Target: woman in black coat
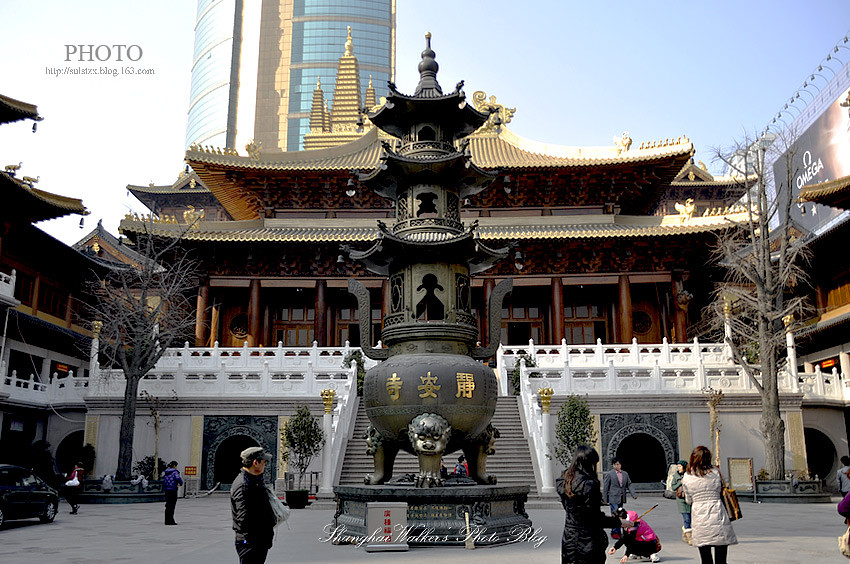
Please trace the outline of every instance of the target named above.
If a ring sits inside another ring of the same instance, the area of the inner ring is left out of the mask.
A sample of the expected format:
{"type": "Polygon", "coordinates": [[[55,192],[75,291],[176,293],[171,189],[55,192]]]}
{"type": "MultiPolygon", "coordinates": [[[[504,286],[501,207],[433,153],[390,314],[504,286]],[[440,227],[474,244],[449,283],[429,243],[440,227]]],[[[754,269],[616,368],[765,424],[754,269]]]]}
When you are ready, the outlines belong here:
{"type": "Polygon", "coordinates": [[[606,559],[607,536],[603,529],[619,527],[626,528],[634,526],[632,522],[611,516],[606,516],[601,510],[602,501],[600,485],[596,471],[599,455],[593,448],[581,444],[575,451],[572,463],[561,478],[557,480],[556,487],[566,513],[566,517],[562,539],[562,564],[593,564],[604,563],[606,559]]]}

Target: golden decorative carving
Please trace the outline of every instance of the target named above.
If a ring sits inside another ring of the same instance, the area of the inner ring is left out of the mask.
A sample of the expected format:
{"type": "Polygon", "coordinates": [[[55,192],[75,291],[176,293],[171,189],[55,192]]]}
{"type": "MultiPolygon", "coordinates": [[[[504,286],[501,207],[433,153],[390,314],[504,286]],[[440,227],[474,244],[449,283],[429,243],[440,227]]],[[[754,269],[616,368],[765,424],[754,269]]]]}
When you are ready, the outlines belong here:
{"type": "Polygon", "coordinates": [[[502,124],[506,124],[510,122],[516,111],[516,108],[508,108],[503,105],[496,102],[496,96],[491,95],[488,102],[485,91],[475,91],[472,96],[474,108],[480,112],[490,112],[490,117],[478,131],[490,131],[495,130],[495,122],[497,115],[500,119],[502,124]]]}
{"type": "Polygon", "coordinates": [[[321,395],[324,406],[324,413],[329,415],[332,411],[333,401],[335,394],[335,390],[329,389],[325,389],[321,391],[321,395]]]}
{"type": "Polygon", "coordinates": [[[92,329],[93,337],[94,339],[98,339],[103,326],[103,322],[101,321],[94,321],[92,324],[92,329]]]}
{"type": "Polygon", "coordinates": [[[782,320],[786,329],[793,323],[794,319],[794,318],[793,314],[789,314],[782,317],[782,320]]]}
{"type": "Polygon", "coordinates": [[[205,209],[196,210],[191,204],[186,207],[190,209],[183,212],[183,218],[185,223],[191,225],[196,229],[198,228],[198,223],[205,215],[205,209]]]}
{"type": "Polygon", "coordinates": [[[538,394],[541,400],[542,413],[546,414],[550,413],[551,403],[552,397],[555,391],[551,388],[538,388],[538,394]]]}
{"type": "Polygon", "coordinates": [[[246,144],[245,148],[248,153],[250,159],[256,161],[260,161],[260,150],[263,144],[262,142],[257,143],[253,140],[250,140],[248,144],[246,144]]]}
{"type": "Polygon", "coordinates": [[[30,185],[31,186],[34,184],[38,183],[40,179],[40,175],[35,178],[33,178],[29,176],[23,176],[22,178],[22,182],[23,182],[30,185]]]}
{"type": "Polygon", "coordinates": [[[628,152],[632,144],[632,140],[629,135],[628,131],[624,131],[620,137],[614,137],[613,141],[617,149],[617,155],[620,155],[621,153],[628,152]]]}
{"type": "Polygon", "coordinates": [[[20,162],[17,165],[11,164],[5,166],[5,171],[10,174],[14,175],[16,171],[20,169],[22,165],[22,162],[20,162]]]}
{"type": "Polygon", "coordinates": [[[679,214],[681,224],[682,223],[688,223],[694,214],[695,208],[694,198],[688,198],[684,204],[677,202],[674,207],[679,214]]]}

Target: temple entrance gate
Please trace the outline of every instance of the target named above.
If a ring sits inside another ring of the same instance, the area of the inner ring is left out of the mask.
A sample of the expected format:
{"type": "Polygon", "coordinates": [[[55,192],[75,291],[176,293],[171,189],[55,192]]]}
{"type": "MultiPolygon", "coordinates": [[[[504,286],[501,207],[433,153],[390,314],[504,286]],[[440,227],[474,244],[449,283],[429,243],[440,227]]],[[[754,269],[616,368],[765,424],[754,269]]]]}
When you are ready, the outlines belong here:
{"type": "MultiPolygon", "coordinates": [[[[277,440],[278,426],[277,417],[269,416],[206,416],[204,420],[202,487],[209,490],[219,483],[221,489],[228,489],[241,467],[239,453],[246,448],[253,446],[260,446],[275,457],[277,453],[277,440]]],[[[273,483],[276,477],[276,461],[268,463],[263,475],[265,483],[273,483]]]]}
{"type": "Polygon", "coordinates": [[[603,471],[610,471],[613,457],[622,458],[623,469],[627,471],[635,484],[648,483],[659,489],[666,478],[668,466],[678,461],[678,427],[675,413],[665,413],[639,414],[602,414],[600,418],[602,452],[600,453],[603,471]]]}

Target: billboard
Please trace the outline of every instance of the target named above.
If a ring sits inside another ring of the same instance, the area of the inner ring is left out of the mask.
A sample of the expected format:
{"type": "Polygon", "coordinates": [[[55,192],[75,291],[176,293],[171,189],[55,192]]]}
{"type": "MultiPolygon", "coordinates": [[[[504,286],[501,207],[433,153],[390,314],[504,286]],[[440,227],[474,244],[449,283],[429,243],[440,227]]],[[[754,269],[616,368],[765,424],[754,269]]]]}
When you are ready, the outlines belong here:
{"type": "MultiPolygon", "coordinates": [[[[804,187],[850,175],[850,109],[847,105],[850,95],[849,90],[841,93],[807,129],[799,135],[788,150],[783,152],[772,164],[775,188],[779,191],[784,190],[790,181],[793,196],[795,200],[804,187]],[[786,168],[787,158],[791,155],[790,178],[786,168]]],[[[792,218],[809,231],[817,232],[844,212],[834,208],[810,203],[796,206],[792,212],[792,218]]]]}

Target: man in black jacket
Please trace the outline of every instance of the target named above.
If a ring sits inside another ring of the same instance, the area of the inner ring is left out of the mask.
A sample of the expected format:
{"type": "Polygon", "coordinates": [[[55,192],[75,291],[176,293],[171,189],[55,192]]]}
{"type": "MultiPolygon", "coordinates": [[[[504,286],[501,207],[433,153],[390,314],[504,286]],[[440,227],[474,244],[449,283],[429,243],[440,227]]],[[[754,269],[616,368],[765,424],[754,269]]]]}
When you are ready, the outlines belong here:
{"type": "Polygon", "coordinates": [[[231,504],[234,530],[236,534],[235,544],[240,564],[263,564],[273,543],[274,526],[276,521],[262,477],[266,464],[273,458],[260,447],[251,447],[241,452],[242,467],[231,488],[231,504]]]}

